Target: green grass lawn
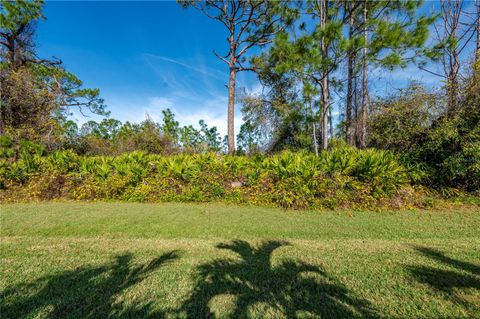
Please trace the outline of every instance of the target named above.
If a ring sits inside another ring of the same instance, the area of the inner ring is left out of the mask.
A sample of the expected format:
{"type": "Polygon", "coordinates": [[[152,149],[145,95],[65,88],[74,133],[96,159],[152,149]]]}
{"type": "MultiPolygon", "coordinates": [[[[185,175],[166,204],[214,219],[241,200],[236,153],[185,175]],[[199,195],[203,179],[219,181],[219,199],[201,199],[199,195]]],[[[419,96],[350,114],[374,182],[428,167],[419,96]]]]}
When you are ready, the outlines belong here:
{"type": "Polygon", "coordinates": [[[240,207],[217,204],[50,203],[1,205],[0,318],[200,318],[204,317],[265,318],[480,318],[480,211],[472,209],[452,211],[410,212],[299,212],[251,207],[240,207]]]}

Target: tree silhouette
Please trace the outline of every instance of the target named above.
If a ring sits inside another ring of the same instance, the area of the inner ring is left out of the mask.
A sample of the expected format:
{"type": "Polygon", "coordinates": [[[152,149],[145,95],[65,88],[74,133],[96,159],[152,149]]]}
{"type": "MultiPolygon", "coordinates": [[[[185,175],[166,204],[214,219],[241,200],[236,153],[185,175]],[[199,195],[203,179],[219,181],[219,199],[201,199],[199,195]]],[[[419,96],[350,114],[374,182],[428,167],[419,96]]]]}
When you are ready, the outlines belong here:
{"type": "Polygon", "coordinates": [[[148,275],[170,260],[176,259],[179,255],[177,251],[171,251],[153,259],[150,263],[137,266],[131,265],[132,254],[125,254],[117,256],[111,263],[95,267],[82,267],[72,271],[66,271],[62,273],[41,278],[32,283],[18,285],[6,288],[1,294],[2,305],[0,311],[2,318],[17,318],[32,317],[40,311],[48,311],[47,318],[164,318],[164,313],[152,310],[151,303],[141,305],[133,303],[128,305],[116,302],[115,298],[123,291],[145,279],[148,275]]]}
{"type": "Polygon", "coordinates": [[[267,304],[287,318],[296,318],[299,311],[324,318],[362,318],[366,317],[379,318],[365,300],[352,296],[348,289],[327,273],[317,266],[290,260],[285,260],[272,266],[271,255],[275,249],[289,244],[283,241],[266,241],[257,248],[242,240],[236,240],[230,243],[217,244],[218,248],[231,250],[240,256],[241,260],[223,259],[218,259],[200,266],[199,271],[198,283],[191,296],[184,304],[181,310],[190,318],[214,317],[208,303],[215,297],[224,294],[230,294],[236,297],[234,308],[230,316],[232,318],[243,318],[248,317],[248,308],[258,303],[267,304]]]}
{"type": "Polygon", "coordinates": [[[450,267],[456,268],[457,271],[451,270],[440,269],[436,267],[422,266],[409,266],[408,269],[415,279],[420,282],[427,284],[432,288],[443,293],[447,297],[457,304],[462,304],[467,311],[471,311],[472,314],[476,313],[480,313],[480,304],[470,302],[457,293],[459,289],[472,288],[480,291],[480,266],[475,264],[455,259],[447,256],[442,252],[438,250],[426,247],[417,246],[413,248],[418,252],[427,257],[450,267]]]}

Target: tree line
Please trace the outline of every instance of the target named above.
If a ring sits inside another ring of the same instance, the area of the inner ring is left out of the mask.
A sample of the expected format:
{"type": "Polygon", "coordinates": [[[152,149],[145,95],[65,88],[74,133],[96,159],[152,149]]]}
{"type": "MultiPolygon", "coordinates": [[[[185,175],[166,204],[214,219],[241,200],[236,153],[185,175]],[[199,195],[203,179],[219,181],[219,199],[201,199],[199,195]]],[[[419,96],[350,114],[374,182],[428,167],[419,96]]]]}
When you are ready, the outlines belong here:
{"type": "Polygon", "coordinates": [[[132,123],[128,121],[124,123],[112,118],[106,118],[99,122],[91,120],[79,127],[74,121],[70,120],[64,123],[64,137],[58,142],[62,144],[60,148],[74,149],[78,154],[93,155],[119,155],[126,152],[141,151],[152,154],[200,153],[211,152],[222,152],[225,148],[226,140],[221,138],[216,127],[211,127],[203,120],[199,120],[200,130],[190,125],[181,127],[170,109],[164,109],[162,113],[162,119],[159,124],[149,117],[140,123],[132,123]]]}

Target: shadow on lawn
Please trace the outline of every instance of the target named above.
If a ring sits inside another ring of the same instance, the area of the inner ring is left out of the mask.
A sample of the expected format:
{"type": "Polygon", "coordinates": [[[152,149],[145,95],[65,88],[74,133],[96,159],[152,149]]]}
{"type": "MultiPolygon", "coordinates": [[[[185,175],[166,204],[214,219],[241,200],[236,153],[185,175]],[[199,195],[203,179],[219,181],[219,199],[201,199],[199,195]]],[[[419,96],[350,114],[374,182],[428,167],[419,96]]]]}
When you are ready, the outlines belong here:
{"type": "Polygon", "coordinates": [[[311,316],[326,318],[378,318],[367,301],[353,296],[344,285],[317,266],[285,259],[279,263],[272,264],[271,258],[274,250],[289,243],[281,241],[269,241],[262,243],[259,247],[255,247],[244,241],[238,240],[217,245],[218,248],[231,250],[239,255],[240,260],[228,259],[218,259],[200,266],[197,284],[192,294],[182,307],[182,313],[190,318],[197,318],[214,317],[214,313],[211,308],[211,304],[215,297],[232,296],[234,300],[232,309],[228,317],[235,318],[244,318],[249,316],[249,307],[254,305],[268,307],[261,310],[268,312],[260,314],[255,313],[255,317],[277,317],[296,318],[300,311],[311,316]]]}
{"type": "Polygon", "coordinates": [[[153,298],[146,303],[119,303],[116,298],[128,288],[138,284],[154,271],[166,263],[179,257],[178,251],[168,252],[146,264],[138,265],[133,264],[131,254],[118,255],[112,262],[96,267],[82,267],[75,270],[41,278],[31,283],[18,285],[7,288],[0,295],[2,301],[1,310],[1,318],[15,318],[36,317],[40,313],[47,318],[163,318],[167,315],[177,317],[202,318],[215,316],[214,302],[226,295],[234,298],[231,305],[221,305],[229,313],[222,313],[222,317],[244,318],[249,316],[275,318],[279,317],[296,318],[300,315],[327,318],[380,318],[367,301],[354,295],[337,279],[327,273],[320,267],[302,262],[285,259],[272,261],[272,255],[275,250],[289,244],[282,241],[266,241],[258,246],[254,246],[245,241],[237,240],[232,242],[217,244],[218,249],[227,249],[239,255],[239,259],[217,259],[200,266],[195,288],[180,309],[153,310],[153,298]]]}
{"type": "Polygon", "coordinates": [[[175,259],[179,256],[177,251],[171,251],[156,258],[147,264],[136,266],[132,265],[132,254],[124,254],[116,257],[111,263],[96,267],[82,267],[75,270],[41,278],[32,283],[15,286],[7,288],[0,296],[2,303],[0,310],[2,318],[14,318],[35,317],[39,311],[46,312],[47,318],[163,318],[164,314],[157,311],[152,311],[150,303],[142,305],[127,305],[116,303],[115,299],[117,295],[126,289],[142,281],[151,273],[169,261],[175,259]]]}
{"type": "Polygon", "coordinates": [[[434,267],[424,266],[411,266],[408,268],[412,275],[420,282],[425,283],[436,290],[442,292],[453,301],[460,304],[480,310],[480,306],[474,304],[462,297],[458,295],[458,289],[472,288],[480,291],[480,266],[475,264],[451,258],[447,256],[442,252],[438,250],[426,247],[421,247],[417,246],[413,248],[418,252],[427,257],[446,266],[455,268],[461,272],[451,270],[439,269],[434,267]]]}

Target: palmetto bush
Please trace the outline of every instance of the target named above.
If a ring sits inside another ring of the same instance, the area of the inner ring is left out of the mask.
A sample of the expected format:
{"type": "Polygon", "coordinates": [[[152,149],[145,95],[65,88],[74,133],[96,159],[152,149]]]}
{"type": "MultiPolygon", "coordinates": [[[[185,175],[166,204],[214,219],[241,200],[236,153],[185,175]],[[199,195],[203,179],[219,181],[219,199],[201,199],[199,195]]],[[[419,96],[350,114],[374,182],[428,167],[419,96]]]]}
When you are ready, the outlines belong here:
{"type": "Polygon", "coordinates": [[[360,181],[369,184],[372,188],[375,194],[381,194],[385,193],[390,194],[409,182],[409,177],[406,170],[397,160],[395,155],[391,152],[371,149],[362,152],[361,155],[356,158],[356,163],[351,174],[354,176],[360,181]]]}
{"type": "Polygon", "coordinates": [[[48,157],[44,157],[44,161],[43,166],[49,171],[58,171],[66,173],[78,170],[79,162],[80,164],[80,159],[78,155],[74,152],[70,150],[64,151],[58,151],[51,153],[48,157]]]}
{"type": "Polygon", "coordinates": [[[337,207],[365,207],[395,196],[399,190],[410,185],[412,179],[408,169],[401,165],[395,155],[387,151],[361,150],[342,146],[324,153],[317,157],[309,153],[284,152],[276,155],[236,156],[220,155],[213,153],[164,156],[133,152],[114,157],[108,156],[80,156],[70,151],[55,152],[46,156],[33,152],[28,152],[15,161],[1,160],[0,165],[0,179],[3,188],[0,192],[0,200],[5,201],[59,198],[88,200],[107,199],[134,201],[224,201],[294,208],[337,207]],[[53,183],[61,189],[50,194],[42,194],[42,189],[51,190],[53,185],[42,185],[42,183],[53,183]]]}

